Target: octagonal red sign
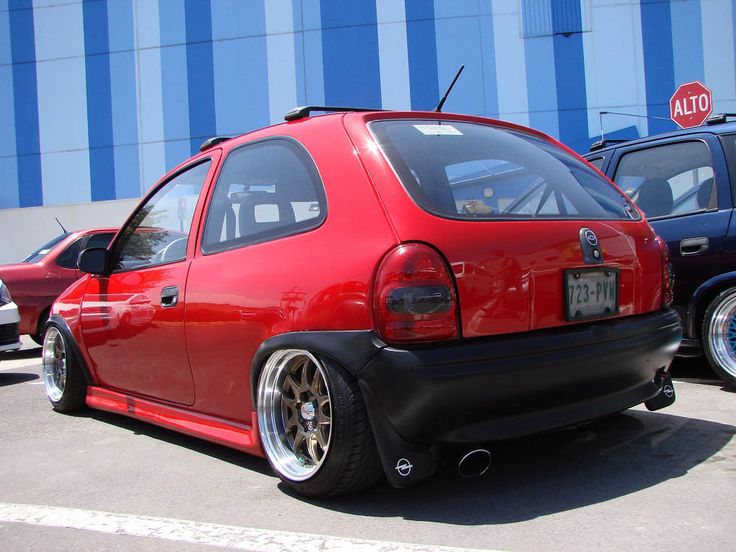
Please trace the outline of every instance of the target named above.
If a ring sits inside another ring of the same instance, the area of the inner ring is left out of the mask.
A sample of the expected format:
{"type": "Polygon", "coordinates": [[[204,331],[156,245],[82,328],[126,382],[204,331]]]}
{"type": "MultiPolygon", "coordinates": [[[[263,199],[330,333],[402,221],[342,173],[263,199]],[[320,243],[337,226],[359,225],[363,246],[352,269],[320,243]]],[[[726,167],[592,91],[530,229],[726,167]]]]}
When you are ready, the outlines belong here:
{"type": "Polygon", "coordinates": [[[681,84],[670,99],[670,115],[672,120],[681,128],[687,128],[702,125],[712,112],[712,93],[707,87],[698,81],[681,84]]]}

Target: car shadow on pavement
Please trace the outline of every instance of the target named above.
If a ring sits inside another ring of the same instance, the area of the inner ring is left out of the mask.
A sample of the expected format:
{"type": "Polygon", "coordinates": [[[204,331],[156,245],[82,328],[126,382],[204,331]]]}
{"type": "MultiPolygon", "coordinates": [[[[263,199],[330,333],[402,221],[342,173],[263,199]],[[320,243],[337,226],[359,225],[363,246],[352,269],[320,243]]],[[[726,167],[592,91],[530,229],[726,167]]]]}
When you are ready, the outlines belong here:
{"type": "Polygon", "coordinates": [[[41,357],[42,349],[39,345],[39,347],[25,348],[14,351],[9,351],[2,353],[2,359],[13,360],[36,358],[41,357]]]}
{"type": "MultiPolygon", "coordinates": [[[[515,523],[603,502],[634,493],[684,475],[699,464],[723,460],[719,453],[736,433],[736,426],[645,411],[629,411],[580,426],[489,446],[495,460],[486,475],[475,479],[461,479],[453,466],[446,466],[434,477],[413,488],[392,490],[385,481],[374,488],[357,494],[321,501],[306,500],[322,508],[358,515],[401,518],[461,525],[480,525],[515,523]]],[[[280,484],[281,491],[289,494],[285,486],[280,484]]]]}
{"type": "Polygon", "coordinates": [[[0,387],[2,387],[24,383],[35,380],[39,379],[39,375],[35,373],[4,372],[0,372],[0,387]]]}
{"type": "Polygon", "coordinates": [[[189,449],[198,453],[203,454],[234,465],[266,475],[271,475],[276,478],[266,460],[231,448],[206,441],[199,438],[187,435],[122,415],[98,410],[85,409],[80,411],[65,414],[77,417],[86,417],[125,429],[137,435],[143,435],[164,442],[189,449]]]}

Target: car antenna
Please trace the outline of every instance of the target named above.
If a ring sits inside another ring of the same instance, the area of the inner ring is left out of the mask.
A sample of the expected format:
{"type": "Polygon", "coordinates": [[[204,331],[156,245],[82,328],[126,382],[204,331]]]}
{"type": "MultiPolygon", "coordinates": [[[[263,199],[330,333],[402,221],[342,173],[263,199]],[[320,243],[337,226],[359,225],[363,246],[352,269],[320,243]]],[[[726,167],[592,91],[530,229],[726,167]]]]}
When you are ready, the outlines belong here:
{"type": "Polygon", "coordinates": [[[64,227],[57,217],[55,217],[56,222],[57,222],[63,231],[65,235],[68,235],[69,233],[64,227]]]}
{"type": "Polygon", "coordinates": [[[446,101],[449,94],[453,88],[464,68],[464,64],[462,64],[459,69],[444,95],[434,111],[440,113],[446,101]]]}

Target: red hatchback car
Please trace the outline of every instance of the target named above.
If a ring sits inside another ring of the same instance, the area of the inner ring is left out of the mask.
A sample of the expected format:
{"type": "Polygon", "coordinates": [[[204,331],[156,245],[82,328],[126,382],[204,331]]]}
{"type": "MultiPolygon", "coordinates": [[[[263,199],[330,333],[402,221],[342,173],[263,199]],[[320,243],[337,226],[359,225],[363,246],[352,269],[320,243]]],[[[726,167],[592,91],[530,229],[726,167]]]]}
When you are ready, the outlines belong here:
{"type": "Polygon", "coordinates": [[[0,277],[11,291],[20,313],[20,334],[28,334],[40,345],[43,341],[43,331],[49,315],[51,305],[61,292],[82,275],[77,266],[77,258],[82,249],[107,246],[117,230],[112,228],[96,229],[66,232],[56,237],[28,256],[20,263],[0,265],[0,277]]]}
{"type": "Polygon", "coordinates": [[[435,473],[444,448],[464,449],[463,471],[485,471],[490,454],[478,444],[569,425],[645,403],[654,410],[675,401],[668,368],[682,335],[677,315],[670,307],[671,285],[666,248],[628,197],[573,153],[540,132],[486,118],[425,112],[345,112],[312,117],[303,107],[287,115],[288,122],[234,138],[208,139],[200,153],[176,168],[151,189],[108,248],[86,249],[78,262],[87,275],[66,291],[53,306],[43,349],[43,378],[54,409],[65,411],[87,406],[135,417],[267,458],[277,475],[297,493],[321,497],[354,491],[374,483],[382,472],[395,487],[407,486],[435,473]]]}

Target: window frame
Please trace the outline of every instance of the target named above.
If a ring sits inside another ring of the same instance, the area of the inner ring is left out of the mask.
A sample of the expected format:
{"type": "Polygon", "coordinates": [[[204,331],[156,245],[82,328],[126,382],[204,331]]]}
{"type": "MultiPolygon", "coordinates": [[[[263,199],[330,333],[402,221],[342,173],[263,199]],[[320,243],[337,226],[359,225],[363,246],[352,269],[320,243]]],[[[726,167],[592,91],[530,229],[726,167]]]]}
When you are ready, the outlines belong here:
{"type": "Polygon", "coordinates": [[[111,268],[109,272],[111,275],[146,269],[186,261],[187,255],[182,259],[152,263],[126,268],[114,267],[119,258],[121,251],[121,244],[127,243],[126,232],[141,210],[146,207],[154,196],[172,181],[186,172],[209,161],[210,165],[205,176],[195,205],[192,219],[187,237],[187,250],[189,246],[189,241],[197,232],[195,225],[197,221],[198,206],[201,201],[203,194],[207,193],[209,177],[217,166],[218,158],[212,155],[196,158],[189,163],[168,175],[152,187],[137,207],[129,216],[121,227],[119,231],[107,247],[109,258],[111,268]]]}
{"type": "Polygon", "coordinates": [[[199,253],[203,256],[208,256],[239,249],[257,244],[266,243],[316,230],[324,224],[328,215],[328,201],[323,179],[316,162],[310,151],[301,142],[290,136],[282,135],[275,135],[247,142],[233,147],[222,159],[208,195],[207,202],[203,210],[199,244],[199,253]],[[207,226],[209,222],[217,189],[221,181],[227,162],[231,157],[244,149],[268,143],[269,142],[285,142],[294,147],[302,157],[301,161],[307,161],[305,168],[312,178],[313,184],[320,203],[320,213],[318,217],[308,219],[263,233],[255,234],[252,239],[240,238],[219,242],[220,247],[207,247],[205,241],[207,234],[207,226]]]}
{"type": "MultiPolygon", "coordinates": [[[[641,153],[650,150],[690,143],[700,143],[704,145],[710,159],[710,166],[713,172],[713,188],[716,193],[716,208],[704,208],[696,210],[678,213],[671,213],[667,215],[651,216],[646,216],[647,221],[652,221],[675,219],[701,213],[716,211],[720,209],[721,199],[721,193],[718,175],[717,161],[713,151],[713,147],[705,137],[694,135],[688,135],[669,140],[650,143],[643,147],[624,147],[619,149],[614,163],[612,159],[610,166],[614,169],[610,174],[610,178],[618,188],[623,189],[616,180],[623,161],[629,155],[641,153]]],[[[632,198],[632,202],[638,206],[638,205],[632,198]]]]}

